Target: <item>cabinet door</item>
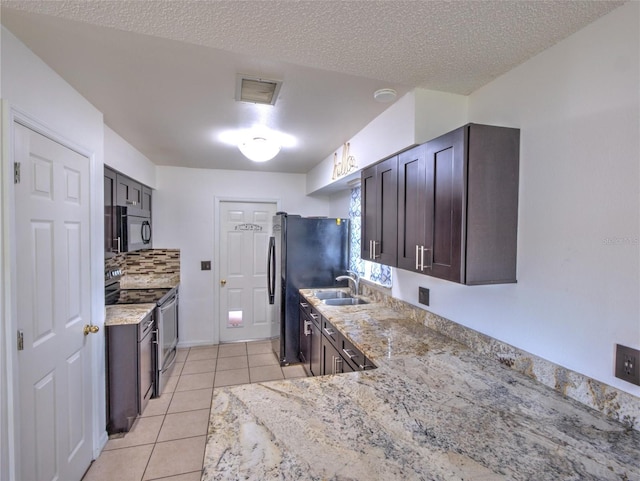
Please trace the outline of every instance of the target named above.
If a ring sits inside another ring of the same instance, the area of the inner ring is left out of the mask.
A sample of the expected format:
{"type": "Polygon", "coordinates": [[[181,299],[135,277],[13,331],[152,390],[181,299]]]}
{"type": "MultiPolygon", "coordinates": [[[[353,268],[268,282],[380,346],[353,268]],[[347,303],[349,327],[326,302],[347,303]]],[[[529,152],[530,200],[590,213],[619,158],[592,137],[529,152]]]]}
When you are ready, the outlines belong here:
{"type": "Polygon", "coordinates": [[[327,338],[323,336],[322,339],[322,350],[323,370],[322,368],[323,375],[334,374],[339,374],[343,372],[344,366],[345,363],[337,350],[327,338]]]}
{"type": "Polygon", "coordinates": [[[310,350],[309,354],[310,358],[310,370],[313,376],[317,376],[322,374],[322,337],[319,326],[314,322],[311,323],[310,350]]]}
{"type": "Polygon", "coordinates": [[[299,331],[300,329],[299,338],[299,360],[305,365],[305,369],[309,369],[310,365],[310,357],[309,355],[311,335],[311,322],[306,313],[303,309],[299,309],[299,331]]]}
{"type": "Polygon", "coordinates": [[[361,177],[362,181],[362,216],[361,255],[363,259],[381,263],[390,266],[396,266],[397,242],[397,167],[398,157],[394,156],[364,170],[361,177]]]}
{"type": "Polygon", "coordinates": [[[116,217],[115,212],[117,184],[117,176],[115,172],[105,167],[104,172],[104,240],[105,258],[112,257],[118,253],[116,238],[116,217]]]}
{"type": "Polygon", "coordinates": [[[141,188],[141,206],[143,213],[150,216],[151,214],[151,209],[152,191],[149,187],[142,185],[141,188]]]}
{"type": "Polygon", "coordinates": [[[119,174],[117,176],[117,205],[130,207],[133,206],[140,208],[142,203],[142,188],[141,184],[123,175],[119,174]]]}
{"type": "Polygon", "coordinates": [[[152,312],[140,323],[139,330],[140,339],[138,343],[138,366],[139,370],[138,377],[139,390],[138,394],[139,404],[139,414],[142,414],[149,400],[154,392],[155,376],[155,369],[153,352],[155,320],[152,312]]]}
{"type": "Polygon", "coordinates": [[[461,282],[461,270],[463,263],[463,241],[465,233],[463,226],[464,210],[466,201],[465,196],[466,175],[465,160],[465,152],[467,125],[427,143],[427,175],[432,175],[432,200],[431,219],[427,218],[427,229],[431,225],[433,239],[431,252],[428,252],[427,265],[432,268],[424,272],[436,277],[457,282],[461,282]]]}
{"type": "Polygon", "coordinates": [[[138,415],[139,411],[138,354],[138,339],[137,332],[138,326],[133,324],[108,326],[105,328],[107,380],[107,430],[109,434],[129,431],[138,415]]]}
{"type": "Polygon", "coordinates": [[[430,249],[432,244],[432,230],[427,228],[427,218],[433,210],[432,177],[427,178],[426,160],[425,153],[426,149],[423,144],[400,154],[398,162],[398,234],[397,259],[398,267],[408,270],[424,272],[421,261],[424,256],[420,248],[430,249]]]}
{"type": "Polygon", "coordinates": [[[361,178],[361,258],[367,260],[372,260],[373,256],[372,247],[372,243],[376,238],[376,229],[377,223],[376,219],[377,209],[376,193],[377,189],[376,182],[376,173],[377,167],[374,165],[362,171],[361,178]]]}
{"type": "Polygon", "coordinates": [[[378,220],[377,231],[379,242],[376,244],[374,252],[374,260],[385,265],[392,266],[397,266],[397,222],[398,188],[397,166],[398,158],[394,157],[382,162],[377,166],[378,187],[377,208],[378,213],[377,220],[378,220]]]}

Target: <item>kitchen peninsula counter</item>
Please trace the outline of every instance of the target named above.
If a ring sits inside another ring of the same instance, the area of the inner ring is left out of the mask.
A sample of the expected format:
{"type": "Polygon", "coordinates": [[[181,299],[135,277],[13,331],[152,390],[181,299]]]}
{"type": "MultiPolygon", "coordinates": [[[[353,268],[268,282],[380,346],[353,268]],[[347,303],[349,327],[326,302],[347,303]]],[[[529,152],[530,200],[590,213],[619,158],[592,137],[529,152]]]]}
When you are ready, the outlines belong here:
{"type": "Polygon", "coordinates": [[[155,309],[156,304],[150,303],[146,303],[142,304],[127,304],[107,306],[106,309],[105,326],[111,326],[133,324],[138,324],[150,313],[155,309]]]}
{"type": "Polygon", "coordinates": [[[313,291],[302,290],[305,297],[379,367],[369,371],[230,387],[214,390],[202,481],[241,479],[254,480],[479,480],[623,480],[640,481],[640,432],[628,428],[583,405],[458,343],[381,303],[345,307],[326,306],[313,296],[313,291]]]}

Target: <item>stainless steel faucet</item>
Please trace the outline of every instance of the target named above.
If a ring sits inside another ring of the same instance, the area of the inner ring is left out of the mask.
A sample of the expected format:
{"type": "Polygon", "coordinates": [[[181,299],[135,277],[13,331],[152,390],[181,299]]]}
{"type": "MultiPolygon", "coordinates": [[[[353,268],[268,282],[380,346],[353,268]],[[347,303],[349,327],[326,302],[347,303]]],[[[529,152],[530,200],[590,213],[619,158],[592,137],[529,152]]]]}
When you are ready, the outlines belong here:
{"type": "Polygon", "coordinates": [[[348,280],[351,291],[351,295],[355,297],[359,295],[359,283],[360,279],[359,275],[355,272],[351,271],[347,271],[348,275],[340,276],[336,277],[336,281],[348,280]]]}

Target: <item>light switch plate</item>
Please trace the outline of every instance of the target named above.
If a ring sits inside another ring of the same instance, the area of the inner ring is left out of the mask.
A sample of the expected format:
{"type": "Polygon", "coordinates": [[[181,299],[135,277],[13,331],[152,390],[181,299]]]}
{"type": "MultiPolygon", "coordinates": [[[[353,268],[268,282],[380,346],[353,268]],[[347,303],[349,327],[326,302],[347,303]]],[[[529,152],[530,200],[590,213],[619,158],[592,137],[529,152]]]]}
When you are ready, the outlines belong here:
{"type": "Polygon", "coordinates": [[[429,288],[419,287],[419,295],[418,302],[424,305],[429,306],[429,288]]]}
{"type": "Polygon", "coordinates": [[[211,261],[201,261],[201,270],[211,270],[211,261]]]}

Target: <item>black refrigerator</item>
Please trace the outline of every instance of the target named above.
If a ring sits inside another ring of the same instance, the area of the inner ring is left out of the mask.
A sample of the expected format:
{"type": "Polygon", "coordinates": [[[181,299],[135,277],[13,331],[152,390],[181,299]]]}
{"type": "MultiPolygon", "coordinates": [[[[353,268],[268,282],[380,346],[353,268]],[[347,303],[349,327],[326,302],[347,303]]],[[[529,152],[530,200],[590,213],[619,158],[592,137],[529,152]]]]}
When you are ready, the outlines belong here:
{"type": "Polygon", "coordinates": [[[298,290],[302,288],[316,288],[346,285],[343,282],[336,282],[335,278],[346,273],[348,268],[349,250],[349,223],[348,219],[311,217],[278,213],[273,219],[271,236],[269,242],[267,278],[271,320],[280,324],[280,337],[273,339],[273,349],[282,365],[299,362],[299,305],[298,290]]]}

